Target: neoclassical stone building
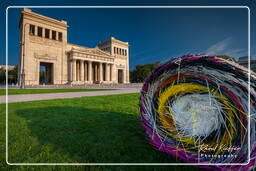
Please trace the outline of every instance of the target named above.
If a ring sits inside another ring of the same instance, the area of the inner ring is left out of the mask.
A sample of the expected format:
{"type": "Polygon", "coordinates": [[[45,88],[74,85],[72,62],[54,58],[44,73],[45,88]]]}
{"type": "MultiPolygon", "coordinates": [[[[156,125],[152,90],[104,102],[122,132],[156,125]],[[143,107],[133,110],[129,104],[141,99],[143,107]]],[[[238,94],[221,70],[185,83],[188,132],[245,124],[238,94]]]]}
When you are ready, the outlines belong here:
{"type": "Polygon", "coordinates": [[[36,85],[40,84],[40,68],[45,68],[45,78],[44,82],[47,84],[69,84],[104,83],[129,83],[129,47],[128,42],[123,42],[112,37],[108,40],[100,43],[94,48],[90,48],[73,44],[67,42],[67,36],[68,26],[66,21],[61,20],[61,21],[41,15],[31,11],[30,9],[25,8],[21,13],[20,24],[19,22],[21,44],[20,45],[19,76],[19,83],[27,85],[36,85]]]}
{"type": "MultiPolygon", "coordinates": [[[[247,68],[248,68],[248,56],[242,56],[244,57],[240,57],[237,62],[241,65],[242,65],[247,68]]],[[[253,72],[256,72],[256,60],[255,59],[251,59],[250,62],[250,67],[253,72]]]]}

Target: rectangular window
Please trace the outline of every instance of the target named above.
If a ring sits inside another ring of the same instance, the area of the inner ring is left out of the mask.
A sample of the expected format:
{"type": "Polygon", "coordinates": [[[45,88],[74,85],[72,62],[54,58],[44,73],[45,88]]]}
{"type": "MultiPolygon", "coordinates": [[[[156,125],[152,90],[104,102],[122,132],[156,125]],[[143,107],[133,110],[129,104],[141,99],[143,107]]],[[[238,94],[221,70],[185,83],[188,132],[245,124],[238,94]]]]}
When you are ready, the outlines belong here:
{"type": "Polygon", "coordinates": [[[35,25],[31,25],[30,23],[30,26],[29,31],[30,35],[35,35],[35,25]]]}
{"type": "Polygon", "coordinates": [[[45,29],[45,38],[48,38],[49,40],[50,36],[50,30],[49,29],[45,29]]]}
{"type": "Polygon", "coordinates": [[[125,56],[127,56],[127,50],[125,50],[125,56]]]}
{"type": "Polygon", "coordinates": [[[55,40],[56,40],[56,31],[52,31],[52,39],[55,40]]]}
{"type": "Polygon", "coordinates": [[[58,34],[58,40],[61,41],[62,41],[63,37],[62,38],[62,33],[60,31],[58,34]]]}
{"type": "Polygon", "coordinates": [[[42,37],[42,27],[38,27],[38,34],[36,34],[40,37],[42,37]]]}

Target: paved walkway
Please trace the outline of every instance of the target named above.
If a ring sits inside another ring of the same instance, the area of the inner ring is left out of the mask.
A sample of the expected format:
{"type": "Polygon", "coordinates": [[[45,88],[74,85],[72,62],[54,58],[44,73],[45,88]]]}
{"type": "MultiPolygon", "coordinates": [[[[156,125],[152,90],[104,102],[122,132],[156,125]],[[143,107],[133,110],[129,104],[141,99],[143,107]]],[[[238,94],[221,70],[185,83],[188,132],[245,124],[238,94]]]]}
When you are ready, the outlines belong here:
{"type": "MultiPolygon", "coordinates": [[[[98,91],[80,92],[73,92],[57,93],[53,93],[37,94],[33,94],[15,95],[8,95],[8,103],[19,102],[31,101],[42,100],[55,99],[74,98],[82,97],[87,96],[95,96],[110,95],[121,94],[136,93],[140,92],[140,88],[126,88],[122,89],[113,90],[103,91],[98,91]]],[[[0,96],[0,103],[6,103],[6,96],[4,95],[2,96],[0,96]]]]}

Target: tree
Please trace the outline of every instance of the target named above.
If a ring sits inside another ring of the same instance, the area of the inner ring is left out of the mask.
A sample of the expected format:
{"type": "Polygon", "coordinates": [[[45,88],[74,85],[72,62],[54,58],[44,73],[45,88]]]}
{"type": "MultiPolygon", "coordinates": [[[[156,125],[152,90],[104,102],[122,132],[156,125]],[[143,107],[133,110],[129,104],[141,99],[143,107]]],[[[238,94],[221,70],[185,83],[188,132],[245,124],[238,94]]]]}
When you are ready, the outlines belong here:
{"type": "MultiPolygon", "coordinates": [[[[8,84],[15,84],[17,83],[18,73],[17,65],[15,65],[14,69],[8,70],[8,84]]],[[[0,84],[5,84],[6,82],[6,70],[4,69],[0,69],[0,84]]]]}
{"type": "Polygon", "coordinates": [[[225,55],[217,55],[219,56],[215,56],[217,57],[225,59],[231,61],[235,62],[237,61],[233,58],[229,56],[225,55]]]}
{"type": "Polygon", "coordinates": [[[8,70],[8,83],[11,84],[16,84],[17,82],[18,75],[18,71],[17,67],[19,66],[15,65],[14,69],[10,70],[8,70]]]}
{"type": "Polygon", "coordinates": [[[160,62],[158,62],[151,64],[137,65],[135,70],[130,71],[130,82],[135,83],[140,83],[144,82],[146,78],[150,75],[153,70],[160,65],[160,62]]]}
{"type": "Polygon", "coordinates": [[[5,70],[1,68],[0,71],[0,84],[5,84],[6,78],[5,70]]]}

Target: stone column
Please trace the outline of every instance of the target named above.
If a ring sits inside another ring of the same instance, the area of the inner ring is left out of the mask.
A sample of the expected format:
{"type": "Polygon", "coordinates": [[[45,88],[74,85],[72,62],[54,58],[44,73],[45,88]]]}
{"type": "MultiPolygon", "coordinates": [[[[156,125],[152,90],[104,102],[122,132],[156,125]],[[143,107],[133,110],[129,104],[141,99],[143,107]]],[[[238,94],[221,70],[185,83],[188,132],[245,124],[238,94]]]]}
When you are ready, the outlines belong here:
{"type": "Polygon", "coordinates": [[[50,28],[49,33],[49,39],[52,39],[52,30],[50,28]]]}
{"type": "Polygon", "coordinates": [[[84,81],[84,62],[82,59],[80,62],[80,80],[83,81],[84,81]]]}
{"type": "Polygon", "coordinates": [[[72,82],[76,81],[76,61],[74,58],[72,61],[72,82]]]}
{"type": "Polygon", "coordinates": [[[45,35],[45,28],[42,28],[42,36],[44,39],[45,35]]]}
{"type": "Polygon", "coordinates": [[[69,71],[68,69],[69,73],[68,71],[69,76],[68,74],[69,78],[69,81],[71,84],[72,80],[72,75],[73,69],[72,71],[73,66],[72,68],[73,62],[71,59],[69,62],[69,71]]]}
{"type": "Polygon", "coordinates": [[[103,80],[103,67],[101,61],[99,64],[99,81],[102,82],[103,80]]]}
{"type": "Polygon", "coordinates": [[[84,80],[87,81],[88,81],[88,67],[87,62],[84,61],[84,80]]]}
{"type": "Polygon", "coordinates": [[[127,72],[126,77],[126,83],[130,83],[130,79],[129,66],[129,49],[127,48],[126,52],[127,50],[127,55],[126,53],[127,57],[127,61],[126,68],[126,74],[127,72]]]}
{"type": "Polygon", "coordinates": [[[105,72],[106,77],[106,81],[109,82],[110,80],[110,70],[109,72],[110,68],[110,66],[107,62],[106,64],[106,74],[105,72]]]}
{"type": "Polygon", "coordinates": [[[113,83],[117,83],[117,73],[115,72],[117,72],[116,68],[114,64],[111,64],[111,82],[113,83]]]}
{"type": "Polygon", "coordinates": [[[123,70],[122,83],[125,83],[126,73],[125,74],[125,69],[123,69],[123,70]]]}
{"type": "Polygon", "coordinates": [[[35,26],[35,34],[33,35],[37,36],[38,34],[38,26],[35,26]]]}
{"type": "Polygon", "coordinates": [[[56,40],[58,40],[58,31],[56,31],[56,40]]]}
{"type": "Polygon", "coordinates": [[[76,65],[76,80],[79,81],[80,81],[80,74],[79,69],[80,71],[80,66],[77,60],[76,65]]]}
{"type": "Polygon", "coordinates": [[[88,80],[91,84],[92,80],[92,62],[90,61],[88,61],[88,80]]]}
{"type": "Polygon", "coordinates": [[[95,81],[98,81],[98,65],[99,64],[95,63],[95,72],[94,70],[95,76],[95,81]]]}
{"type": "Polygon", "coordinates": [[[113,64],[110,64],[110,80],[113,84],[113,64]]]}

